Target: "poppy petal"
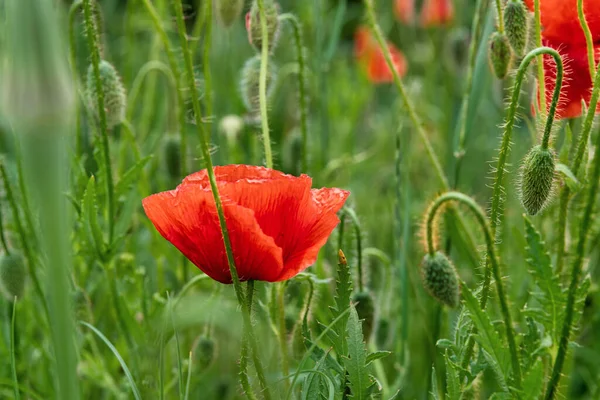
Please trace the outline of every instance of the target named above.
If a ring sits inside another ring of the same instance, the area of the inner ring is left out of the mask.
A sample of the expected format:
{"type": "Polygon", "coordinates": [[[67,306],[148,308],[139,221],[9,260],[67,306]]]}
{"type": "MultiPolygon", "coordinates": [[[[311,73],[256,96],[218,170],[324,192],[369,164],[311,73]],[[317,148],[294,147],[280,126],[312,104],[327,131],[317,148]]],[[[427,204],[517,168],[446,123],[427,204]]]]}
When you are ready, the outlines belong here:
{"type": "MultiPolygon", "coordinates": [[[[244,165],[234,165],[218,166],[214,167],[215,177],[218,183],[231,183],[243,180],[267,180],[278,179],[287,175],[279,171],[258,166],[244,165]]],[[[199,184],[205,188],[210,188],[207,170],[205,169],[194,173],[184,178],[182,185],[189,184],[199,184]]]]}

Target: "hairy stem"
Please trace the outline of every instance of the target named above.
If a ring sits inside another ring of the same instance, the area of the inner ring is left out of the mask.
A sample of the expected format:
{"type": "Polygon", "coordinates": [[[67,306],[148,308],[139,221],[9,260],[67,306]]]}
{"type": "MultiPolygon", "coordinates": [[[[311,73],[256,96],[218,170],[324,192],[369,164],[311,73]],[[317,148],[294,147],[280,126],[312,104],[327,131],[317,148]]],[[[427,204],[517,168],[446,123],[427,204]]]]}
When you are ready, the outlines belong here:
{"type": "MultiPolygon", "coordinates": [[[[543,56],[539,55],[537,62],[537,73],[539,93],[540,112],[543,116],[546,112],[545,82],[545,77],[543,56]]],[[[542,46],[541,27],[541,23],[540,0],[534,0],[534,8],[535,30],[535,43],[536,47],[541,48],[542,46]]]]}
{"type": "MultiPolygon", "coordinates": [[[[583,0],[577,0],[578,18],[586,40],[587,53],[589,66],[590,77],[594,75],[595,68],[594,45],[592,35],[589,27],[587,23],[586,18],[584,11],[583,0]]],[[[593,0],[586,0],[589,1],[595,1],[593,0]]]]}
{"type": "Polygon", "coordinates": [[[267,168],[273,168],[273,160],[270,139],[270,135],[268,119],[266,90],[267,84],[267,75],[269,56],[269,39],[265,8],[264,4],[264,0],[257,0],[257,2],[261,27],[261,37],[262,41],[261,52],[261,63],[259,81],[259,97],[261,120],[263,142],[265,158],[265,163],[267,168]]]}

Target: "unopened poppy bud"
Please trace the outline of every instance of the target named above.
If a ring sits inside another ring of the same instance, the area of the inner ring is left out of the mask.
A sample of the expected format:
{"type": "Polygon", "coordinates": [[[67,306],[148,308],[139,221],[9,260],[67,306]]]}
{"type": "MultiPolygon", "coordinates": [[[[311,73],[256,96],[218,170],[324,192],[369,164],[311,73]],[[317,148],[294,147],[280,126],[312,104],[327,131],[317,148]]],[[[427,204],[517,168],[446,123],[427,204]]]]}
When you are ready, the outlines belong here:
{"type": "Polygon", "coordinates": [[[227,29],[240,17],[244,4],[244,0],[216,0],[216,13],[219,20],[227,29]]]}
{"type": "Polygon", "coordinates": [[[168,174],[171,179],[175,179],[180,178],[181,172],[181,146],[180,137],[177,135],[167,135],[164,146],[164,160],[165,164],[168,174]]]}
{"type": "Polygon", "coordinates": [[[368,342],[372,334],[374,326],[375,316],[375,303],[373,297],[370,293],[365,291],[356,293],[353,296],[352,302],[355,303],[355,306],[359,319],[363,320],[362,328],[365,341],[368,342]]]}
{"type": "Polygon", "coordinates": [[[504,79],[508,72],[512,59],[512,52],[510,43],[506,34],[495,32],[491,36],[489,46],[489,60],[493,71],[496,77],[500,79],[504,79]]]}
{"type": "MultiPolygon", "coordinates": [[[[244,103],[250,112],[257,112],[260,108],[259,90],[260,82],[260,76],[261,60],[259,55],[248,60],[245,64],[242,72],[241,87],[241,92],[244,103]]],[[[276,77],[275,67],[272,62],[269,62],[267,70],[266,91],[267,98],[269,98],[272,94],[276,77]]]]}
{"type": "Polygon", "coordinates": [[[390,321],[386,318],[379,318],[377,325],[376,334],[375,338],[378,348],[383,348],[387,347],[388,341],[390,337],[390,321]]]}
{"type": "Polygon", "coordinates": [[[547,205],[552,192],[555,174],[555,154],[549,149],[545,149],[536,144],[526,156],[522,167],[521,186],[522,203],[528,214],[535,215],[547,205]]]}
{"type": "Polygon", "coordinates": [[[216,344],[213,339],[202,335],[198,341],[196,352],[196,357],[198,368],[202,371],[210,367],[215,357],[216,349],[216,344]]]}
{"type": "Polygon", "coordinates": [[[424,258],[421,267],[422,277],[426,290],[435,298],[443,304],[453,308],[459,305],[459,296],[460,290],[458,276],[455,268],[447,256],[440,252],[436,252],[432,257],[429,253],[424,258]]]}
{"type": "Polygon", "coordinates": [[[13,254],[9,255],[4,255],[0,257],[0,291],[8,301],[13,301],[16,296],[19,300],[24,296],[25,282],[27,274],[23,257],[18,254],[13,254]]]}
{"type": "Polygon", "coordinates": [[[504,18],[506,34],[514,52],[517,56],[521,56],[523,53],[526,45],[528,28],[527,11],[522,1],[523,0],[509,0],[506,5],[504,11],[504,18]]]}
{"type": "MultiPolygon", "coordinates": [[[[268,39],[268,46],[270,53],[276,47],[279,36],[279,12],[278,5],[272,0],[263,0],[264,9],[265,11],[268,39]]],[[[262,30],[259,9],[257,1],[254,1],[249,12],[246,15],[246,27],[248,34],[248,41],[259,51],[261,51],[262,45],[262,30]]]]}
{"type": "MultiPolygon", "coordinates": [[[[100,78],[104,94],[104,104],[107,128],[111,129],[122,122],[125,118],[126,104],[126,96],[125,89],[115,68],[109,62],[102,60],[99,65],[100,78]]],[[[86,88],[88,100],[91,108],[96,116],[99,117],[97,89],[93,65],[90,65],[88,69],[86,88]]]]}

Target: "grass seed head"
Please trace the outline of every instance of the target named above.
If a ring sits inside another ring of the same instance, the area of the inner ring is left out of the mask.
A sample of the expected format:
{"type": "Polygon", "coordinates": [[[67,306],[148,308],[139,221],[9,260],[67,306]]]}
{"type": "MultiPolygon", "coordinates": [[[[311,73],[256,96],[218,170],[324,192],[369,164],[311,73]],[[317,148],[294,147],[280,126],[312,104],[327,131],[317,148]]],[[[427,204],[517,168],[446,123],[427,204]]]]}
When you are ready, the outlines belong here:
{"type": "Polygon", "coordinates": [[[23,297],[25,289],[25,284],[27,273],[24,260],[21,255],[12,253],[14,254],[0,256],[0,291],[8,301],[13,301],[16,296],[19,300],[23,297]]]}
{"type": "Polygon", "coordinates": [[[455,268],[446,255],[440,252],[436,252],[433,256],[426,254],[421,265],[421,269],[424,286],[429,293],[440,302],[452,308],[457,307],[459,303],[460,291],[458,276],[455,268]]]}
{"type": "Polygon", "coordinates": [[[529,215],[535,215],[543,209],[547,205],[552,193],[555,176],[555,156],[552,150],[548,149],[543,149],[539,144],[531,149],[525,158],[522,169],[521,184],[521,190],[522,204],[529,215]]]}

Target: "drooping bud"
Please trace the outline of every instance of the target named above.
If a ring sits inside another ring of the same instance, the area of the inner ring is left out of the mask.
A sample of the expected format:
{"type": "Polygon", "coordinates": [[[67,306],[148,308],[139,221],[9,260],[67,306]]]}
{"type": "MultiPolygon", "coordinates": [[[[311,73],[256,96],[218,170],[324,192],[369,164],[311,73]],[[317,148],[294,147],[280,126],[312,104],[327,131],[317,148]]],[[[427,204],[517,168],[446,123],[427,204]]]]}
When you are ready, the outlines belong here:
{"type": "MultiPolygon", "coordinates": [[[[119,76],[113,65],[103,59],[99,65],[100,79],[104,94],[104,107],[105,111],[107,128],[111,129],[122,122],[125,118],[126,104],[126,96],[125,89],[119,76]]],[[[95,115],[99,117],[97,89],[93,66],[91,64],[88,69],[86,87],[87,96],[89,104],[95,115]]]]}
{"type": "MultiPolygon", "coordinates": [[[[251,113],[257,112],[260,108],[259,89],[261,60],[259,56],[255,56],[247,61],[244,66],[242,73],[241,86],[241,92],[243,100],[246,106],[251,113]]],[[[272,95],[276,75],[275,67],[272,62],[269,62],[267,70],[266,91],[267,99],[272,95]]]]}
{"type": "MultiPolygon", "coordinates": [[[[263,0],[264,9],[265,9],[266,22],[268,37],[268,48],[271,53],[276,46],[279,36],[279,6],[272,0],[263,0]]],[[[261,51],[262,45],[262,30],[259,9],[257,1],[253,1],[250,11],[246,15],[246,27],[248,34],[248,41],[259,51],[261,51]]]]}
{"type": "Polygon", "coordinates": [[[455,268],[447,256],[440,252],[436,252],[433,256],[426,254],[421,265],[422,278],[426,289],[431,295],[443,304],[453,308],[459,305],[459,301],[460,287],[457,273],[455,268]]]}
{"type": "Polygon", "coordinates": [[[528,26],[527,10],[522,0],[509,0],[506,5],[504,11],[504,18],[506,33],[510,44],[514,52],[517,56],[521,56],[523,53],[527,42],[528,26]]]}
{"type": "Polygon", "coordinates": [[[212,363],[215,358],[216,350],[216,344],[214,340],[207,336],[203,336],[199,338],[196,349],[196,359],[199,370],[203,371],[210,367],[212,363]]]}
{"type": "Polygon", "coordinates": [[[244,0],[216,0],[216,13],[219,20],[227,29],[239,18],[243,9],[244,4],[244,0]]]}
{"type": "Polygon", "coordinates": [[[362,325],[364,338],[367,343],[370,339],[374,328],[375,316],[375,302],[372,295],[368,291],[355,293],[352,299],[352,302],[355,303],[355,307],[360,320],[363,320],[362,325]]]}
{"type": "Polygon", "coordinates": [[[0,256],[0,291],[8,301],[13,301],[16,296],[19,300],[24,296],[25,284],[27,273],[24,260],[21,255],[12,253],[14,254],[0,256]]]}
{"type": "Polygon", "coordinates": [[[164,161],[168,174],[171,179],[179,179],[181,176],[181,144],[179,135],[172,135],[167,136],[165,140],[164,149],[164,161]]]}
{"type": "Polygon", "coordinates": [[[539,145],[535,145],[525,158],[522,169],[521,184],[521,189],[522,203],[528,214],[535,215],[546,206],[552,193],[555,174],[555,156],[552,150],[548,149],[544,149],[539,145]]]}
{"type": "Polygon", "coordinates": [[[489,50],[489,62],[496,77],[500,79],[504,79],[508,72],[512,59],[512,49],[508,37],[504,34],[495,31],[490,37],[489,50]]]}

